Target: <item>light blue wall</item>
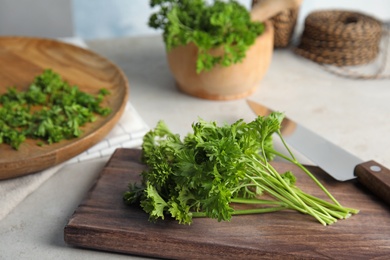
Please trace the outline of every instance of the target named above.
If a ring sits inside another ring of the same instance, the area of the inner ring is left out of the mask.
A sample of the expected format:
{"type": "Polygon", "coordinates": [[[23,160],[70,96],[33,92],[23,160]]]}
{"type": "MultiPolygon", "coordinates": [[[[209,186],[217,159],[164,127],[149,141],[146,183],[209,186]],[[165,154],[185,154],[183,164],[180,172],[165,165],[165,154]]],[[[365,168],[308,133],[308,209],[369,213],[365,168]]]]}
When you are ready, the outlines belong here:
{"type": "Polygon", "coordinates": [[[150,12],[149,1],[145,0],[79,0],[73,0],[73,8],[75,28],[75,34],[84,38],[97,38],[116,37],[124,35],[129,36],[156,33],[148,27],[147,23],[150,12]]]}
{"type": "MultiPolygon", "coordinates": [[[[149,5],[149,0],[73,0],[73,9],[75,25],[75,34],[87,39],[96,38],[116,37],[124,35],[129,36],[138,35],[155,34],[160,32],[148,27],[147,23],[150,15],[153,11],[149,5]]],[[[252,1],[250,0],[239,0],[240,3],[248,8],[252,1]]]]}
{"type": "MultiPolygon", "coordinates": [[[[147,22],[152,10],[149,6],[149,0],[73,0],[73,6],[75,26],[75,34],[85,38],[97,38],[114,37],[143,35],[161,33],[148,27],[147,22]]],[[[311,11],[321,9],[344,9],[362,12],[376,17],[382,20],[390,20],[390,0],[326,0],[304,0],[300,10],[299,23],[302,24],[305,18],[311,11]]],[[[242,4],[249,8],[253,0],[237,0],[242,4]]]]}
{"type": "MultiPolygon", "coordinates": [[[[148,27],[147,22],[152,11],[149,5],[149,0],[0,0],[0,35],[21,35],[45,37],[78,36],[87,39],[93,39],[113,37],[123,37],[154,34],[161,33],[148,27]]],[[[299,19],[300,25],[309,12],[320,9],[344,9],[360,11],[376,17],[384,21],[390,20],[390,0],[303,0],[299,19]]],[[[248,8],[253,0],[237,0],[242,4],[248,8]]]]}

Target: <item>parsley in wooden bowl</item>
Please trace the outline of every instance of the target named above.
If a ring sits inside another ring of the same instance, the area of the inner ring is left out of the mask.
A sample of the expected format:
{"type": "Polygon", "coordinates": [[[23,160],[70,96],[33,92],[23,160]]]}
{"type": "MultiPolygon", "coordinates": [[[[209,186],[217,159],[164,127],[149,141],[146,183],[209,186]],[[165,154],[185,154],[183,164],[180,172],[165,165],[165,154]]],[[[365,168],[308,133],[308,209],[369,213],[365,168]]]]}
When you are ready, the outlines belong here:
{"type": "Polygon", "coordinates": [[[225,1],[217,0],[211,2],[204,0],[150,0],[151,7],[159,7],[158,11],[150,16],[149,25],[154,28],[163,30],[163,37],[167,52],[167,58],[170,69],[176,80],[178,88],[188,94],[205,99],[222,100],[236,99],[244,97],[256,90],[270,63],[273,49],[273,28],[271,23],[266,20],[295,2],[291,0],[265,0],[259,6],[255,6],[251,12],[234,0],[225,1]]]}

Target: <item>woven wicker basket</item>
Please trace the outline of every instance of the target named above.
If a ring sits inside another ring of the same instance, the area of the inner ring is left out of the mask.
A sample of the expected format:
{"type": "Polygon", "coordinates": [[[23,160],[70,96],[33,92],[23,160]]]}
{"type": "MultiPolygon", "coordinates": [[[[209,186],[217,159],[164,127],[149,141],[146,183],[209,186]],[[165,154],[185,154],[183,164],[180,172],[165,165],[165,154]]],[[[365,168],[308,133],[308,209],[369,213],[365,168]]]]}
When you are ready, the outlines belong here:
{"type": "MultiPolygon", "coordinates": [[[[283,48],[288,46],[291,41],[294,31],[299,11],[299,6],[298,8],[288,9],[283,11],[276,15],[271,18],[271,21],[274,27],[274,47],[279,48],[283,48]]],[[[252,6],[254,5],[263,0],[252,0],[252,6]]]]}
{"type": "Polygon", "coordinates": [[[377,57],[379,50],[380,40],[382,36],[382,23],[376,19],[361,13],[348,11],[334,10],[323,10],[310,13],[305,20],[305,28],[299,45],[295,52],[316,62],[326,64],[330,64],[338,66],[347,66],[365,64],[369,63],[377,57]]]}

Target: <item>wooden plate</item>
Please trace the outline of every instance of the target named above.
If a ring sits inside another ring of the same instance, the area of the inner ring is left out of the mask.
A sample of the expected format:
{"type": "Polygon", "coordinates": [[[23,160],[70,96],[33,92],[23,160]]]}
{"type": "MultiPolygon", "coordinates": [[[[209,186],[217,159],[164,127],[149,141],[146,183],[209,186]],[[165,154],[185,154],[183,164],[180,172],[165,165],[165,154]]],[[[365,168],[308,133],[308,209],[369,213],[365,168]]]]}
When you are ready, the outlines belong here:
{"type": "Polygon", "coordinates": [[[54,40],[22,37],[0,37],[0,94],[4,93],[7,87],[14,86],[19,89],[26,89],[35,77],[43,72],[43,70],[49,68],[58,73],[72,85],[77,85],[83,91],[93,94],[97,94],[99,89],[106,88],[112,93],[105,98],[103,105],[112,108],[112,113],[106,117],[100,117],[94,122],[84,126],[82,136],[76,139],[63,141],[50,145],[38,146],[36,140],[28,140],[20,146],[18,152],[8,145],[0,144],[0,180],[24,175],[36,172],[61,163],[77,155],[102,140],[116,124],[124,110],[128,97],[128,83],[126,77],[120,69],[108,60],[88,50],[54,40]]]}

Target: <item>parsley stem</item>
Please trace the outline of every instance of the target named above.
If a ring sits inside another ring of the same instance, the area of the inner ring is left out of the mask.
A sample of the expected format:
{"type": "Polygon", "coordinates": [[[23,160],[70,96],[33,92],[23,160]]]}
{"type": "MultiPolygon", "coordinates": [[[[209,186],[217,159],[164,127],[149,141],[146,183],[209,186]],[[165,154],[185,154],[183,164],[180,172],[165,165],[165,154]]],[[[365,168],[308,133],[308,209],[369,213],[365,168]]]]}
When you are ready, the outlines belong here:
{"type": "Polygon", "coordinates": [[[280,129],[276,132],[276,133],[281,141],[282,141],[283,146],[284,146],[290,155],[293,161],[297,161],[296,157],[295,157],[290,148],[287,144],[282,136],[280,129]]]}
{"type": "MultiPolygon", "coordinates": [[[[317,219],[321,223],[324,225],[334,223],[328,219],[332,216],[326,216],[326,213],[320,214],[315,208],[311,207],[301,199],[303,192],[297,189],[294,192],[282,179],[282,182],[278,182],[281,187],[278,187],[276,183],[273,182],[271,178],[259,177],[258,178],[249,176],[248,178],[251,178],[253,182],[260,186],[263,189],[276,198],[282,201],[287,204],[290,208],[295,209],[303,213],[311,215],[317,219]],[[263,181],[267,185],[260,185],[259,181],[263,181]],[[319,215],[324,215],[325,217],[322,217],[319,215]],[[324,218],[327,220],[324,222],[324,218]]],[[[313,202],[306,198],[305,201],[310,203],[308,204],[314,204],[313,202]]]]}
{"type": "Polygon", "coordinates": [[[341,206],[340,204],[331,194],[318,180],[309,170],[295,159],[292,159],[277,151],[273,149],[268,149],[267,151],[272,153],[294,164],[297,166],[307,174],[321,189],[333,202],[339,206],[341,206]]]}
{"type": "Polygon", "coordinates": [[[326,224],[314,211],[307,207],[308,206],[301,201],[297,202],[296,197],[293,196],[284,190],[280,188],[273,186],[275,185],[266,178],[262,178],[262,180],[266,182],[269,186],[265,185],[264,186],[259,184],[252,176],[248,176],[248,178],[265,190],[270,194],[276,198],[286,203],[289,207],[289,208],[297,210],[303,213],[312,215],[314,217],[321,223],[326,226],[326,224]]]}
{"type": "Polygon", "coordinates": [[[242,215],[253,214],[266,213],[279,211],[284,210],[287,208],[285,207],[281,206],[283,207],[278,207],[260,208],[252,209],[234,210],[235,211],[231,214],[234,215],[242,215]]]}
{"type": "Polygon", "coordinates": [[[351,213],[355,214],[359,213],[359,210],[351,208],[344,207],[339,205],[330,203],[317,197],[315,197],[309,194],[305,193],[304,192],[304,196],[308,198],[313,201],[315,201],[319,204],[331,209],[339,211],[345,213],[343,214],[347,214],[351,213]]]}
{"type": "Polygon", "coordinates": [[[259,204],[276,205],[280,205],[284,206],[286,205],[284,202],[272,200],[268,200],[252,199],[236,198],[234,198],[230,201],[234,203],[247,204],[259,204]]]}
{"type": "MultiPolygon", "coordinates": [[[[287,208],[282,206],[280,207],[270,207],[264,208],[248,209],[234,210],[232,213],[232,215],[240,215],[257,214],[274,212],[284,210],[287,208]]],[[[207,217],[206,213],[204,212],[191,212],[192,216],[196,218],[207,217]]]]}
{"type": "MultiPolygon", "coordinates": [[[[271,182],[268,184],[280,193],[291,200],[295,201],[301,206],[302,206],[305,211],[316,218],[321,222],[319,216],[313,211],[314,210],[310,207],[304,202],[301,199],[291,188],[284,180],[278,172],[277,172],[267,161],[265,165],[262,165],[270,172],[274,174],[272,175],[277,177],[276,178],[282,186],[284,188],[280,188],[273,186],[275,185],[271,182]]],[[[267,179],[263,179],[268,182],[269,180],[267,179]]]]}

